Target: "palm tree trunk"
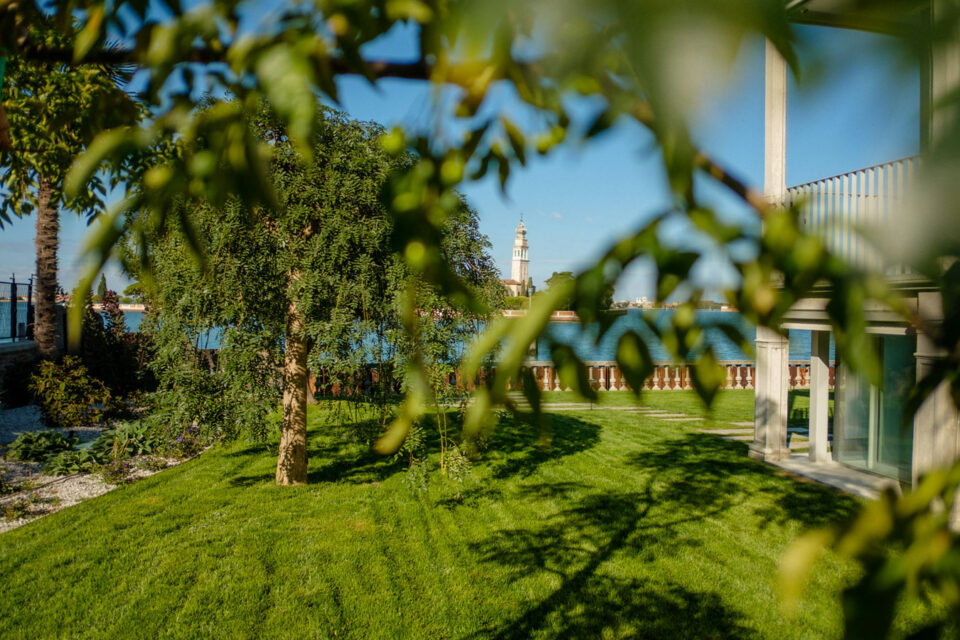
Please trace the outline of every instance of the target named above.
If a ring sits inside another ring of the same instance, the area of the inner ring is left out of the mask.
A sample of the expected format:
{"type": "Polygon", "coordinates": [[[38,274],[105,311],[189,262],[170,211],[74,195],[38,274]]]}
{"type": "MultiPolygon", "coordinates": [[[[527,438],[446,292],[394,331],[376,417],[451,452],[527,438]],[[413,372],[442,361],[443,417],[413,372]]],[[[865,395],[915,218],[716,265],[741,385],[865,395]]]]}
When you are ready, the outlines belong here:
{"type": "Polygon", "coordinates": [[[36,262],[35,310],[34,338],[40,359],[53,360],[58,357],[57,338],[57,325],[58,317],[56,301],[57,287],[59,232],[59,211],[53,202],[53,190],[48,180],[41,177],[38,187],[38,205],[36,213],[36,233],[35,240],[36,262]]]}
{"type": "MultiPolygon", "coordinates": [[[[306,415],[307,405],[307,372],[308,346],[304,334],[305,322],[296,300],[290,299],[287,310],[287,325],[284,363],[282,372],[283,382],[282,420],[281,435],[276,473],[276,485],[302,485],[307,483],[306,415]]],[[[294,273],[292,280],[298,278],[294,273]]]]}

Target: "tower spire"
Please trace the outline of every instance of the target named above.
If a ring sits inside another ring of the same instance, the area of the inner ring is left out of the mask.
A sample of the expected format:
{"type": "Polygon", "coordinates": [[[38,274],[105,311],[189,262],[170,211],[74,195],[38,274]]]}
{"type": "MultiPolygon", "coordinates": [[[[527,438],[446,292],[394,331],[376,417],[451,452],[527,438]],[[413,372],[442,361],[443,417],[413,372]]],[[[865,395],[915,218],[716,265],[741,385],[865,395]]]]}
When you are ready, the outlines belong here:
{"type": "MultiPolygon", "coordinates": [[[[521,213],[521,219],[516,229],[511,268],[511,279],[520,283],[520,292],[526,291],[529,278],[529,261],[528,254],[527,233],[521,213]]],[[[521,293],[517,295],[525,295],[521,293]]]]}

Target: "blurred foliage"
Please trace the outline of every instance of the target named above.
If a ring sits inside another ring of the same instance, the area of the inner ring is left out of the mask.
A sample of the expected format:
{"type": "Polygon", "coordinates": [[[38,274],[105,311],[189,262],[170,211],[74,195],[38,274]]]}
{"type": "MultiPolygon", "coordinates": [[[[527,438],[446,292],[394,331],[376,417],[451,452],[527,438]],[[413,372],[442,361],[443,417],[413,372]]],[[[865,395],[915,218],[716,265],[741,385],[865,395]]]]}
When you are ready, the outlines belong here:
{"type": "Polygon", "coordinates": [[[503,308],[514,310],[525,309],[529,306],[530,298],[526,296],[506,296],[503,300],[503,308]]]}
{"type": "MultiPolygon", "coordinates": [[[[704,400],[712,399],[723,379],[693,312],[704,295],[691,275],[706,251],[724,259],[740,276],[727,297],[751,323],[776,329],[792,304],[812,292],[826,299],[838,357],[870,380],[879,377],[879,361],[867,334],[867,306],[877,302],[899,313],[907,324],[926,333],[943,352],[913,392],[913,409],[944,381],[960,401],[960,225],[956,225],[960,166],[960,91],[940,96],[931,108],[942,117],[929,146],[908,233],[899,232],[892,245],[916,250],[886,252],[928,279],[943,295],[943,323],[905,306],[881,274],[852,268],[826,251],[819,239],[800,233],[795,210],[776,208],[696,147],[688,122],[715,83],[722,82],[743,41],[760,36],[771,42],[799,76],[792,18],[806,19],[782,0],[590,0],[319,0],[278,5],[257,31],[243,27],[246,2],[220,0],[183,6],[177,1],[30,0],[0,4],[0,46],[10,54],[10,64],[60,64],[89,70],[105,64],[131,64],[137,71],[139,98],[151,117],[125,127],[94,123],[83,131],[98,135],[73,165],[62,192],[66,202],[84,198],[98,175],[120,176],[139,166],[143,179],[128,182],[126,197],[101,220],[89,242],[90,267],[82,287],[88,289],[124,234],[138,245],[142,282],[149,280],[157,254],[152,243],[160,229],[179,228],[185,246],[209,264],[211,256],[199,239],[192,200],[223,212],[238,203],[257,220],[282,200],[269,170],[277,149],[309,167],[313,160],[316,96],[337,102],[337,78],[352,73],[376,83],[385,78],[425,79],[438,87],[437,116],[452,100],[455,123],[421,134],[397,129],[381,136],[385,151],[413,160],[392,175],[382,196],[393,215],[392,241],[410,274],[464,311],[481,315],[486,309],[443,252],[443,229],[462,205],[456,190],[461,181],[495,174],[504,188],[517,165],[590,139],[624,120],[636,122],[654,138],[674,204],[613,244],[594,264],[536,298],[524,318],[494,321],[465,360],[465,376],[473,379],[495,355],[498,366],[476,393],[464,419],[466,432],[483,435],[491,409],[501,404],[521,413],[506,393],[508,381],[520,379],[533,412],[522,416],[548,430],[532,375],[523,367],[527,348],[546,327],[551,311],[568,303],[584,324],[599,324],[601,339],[612,320],[605,312],[605,293],[638,258],[654,265],[657,301],[684,299],[667,327],[649,327],[678,361],[698,353],[692,381],[704,400]],[[367,59],[365,47],[401,24],[414,26],[418,47],[412,61],[367,59]],[[700,201],[699,180],[711,181],[730,191],[757,215],[749,223],[733,224],[700,201]],[[284,146],[258,135],[252,126],[266,98],[287,135],[284,146]],[[663,227],[680,219],[702,243],[695,249],[663,241],[663,227]],[[504,86],[530,109],[530,119],[503,114],[496,97],[504,86]],[[596,107],[589,122],[578,121],[573,107],[583,97],[596,107]],[[233,97],[196,109],[200,94],[233,97]],[[57,31],[52,35],[34,26],[48,21],[57,31]],[[121,224],[129,210],[138,213],[131,224],[121,224]]],[[[954,546],[932,504],[952,504],[950,482],[941,481],[941,491],[919,491],[911,498],[878,502],[885,516],[864,515],[890,523],[839,546],[866,563],[868,580],[847,595],[863,607],[881,608],[903,584],[934,586],[952,603],[957,582],[946,568],[954,546]],[[937,531],[913,569],[884,569],[894,559],[874,560],[872,540],[907,540],[906,563],[928,531],[937,531]],[[928,555],[946,547],[941,562],[928,555]]],[[[849,26],[896,31],[901,54],[940,57],[955,43],[959,12],[955,0],[931,4],[920,0],[840,1],[830,6],[847,11],[849,26]]],[[[431,373],[422,336],[416,286],[399,299],[400,325],[414,346],[406,368],[407,398],[379,449],[394,452],[428,406],[431,373]]],[[[617,361],[635,390],[652,365],[643,336],[629,332],[619,342],[617,361]]],[[[569,344],[548,344],[564,385],[590,397],[585,367],[569,344]]],[[[10,139],[38,129],[42,138],[57,130],[52,120],[15,123],[11,114],[10,139]]],[[[91,94],[82,112],[100,117],[116,94],[91,94]]],[[[10,167],[21,160],[9,148],[0,150],[0,165],[10,167]]],[[[739,345],[749,342],[737,327],[726,332],[739,345]]],[[[7,104],[17,89],[3,88],[3,105],[7,104]]]]}
{"type": "Polygon", "coordinates": [[[960,464],[948,470],[940,470],[927,474],[915,489],[900,497],[892,490],[885,491],[879,500],[866,503],[860,514],[844,526],[808,532],[795,541],[783,558],[781,569],[781,586],[788,612],[799,606],[806,580],[826,547],[855,561],[864,569],[856,582],[845,589],[842,598],[846,638],[893,638],[897,617],[916,599],[930,604],[940,615],[913,625],[909,638],[954,638],[960,631],[960,549],[956,528],[950,525],[958,516],[957,494],[960,487],[960,464]]]}

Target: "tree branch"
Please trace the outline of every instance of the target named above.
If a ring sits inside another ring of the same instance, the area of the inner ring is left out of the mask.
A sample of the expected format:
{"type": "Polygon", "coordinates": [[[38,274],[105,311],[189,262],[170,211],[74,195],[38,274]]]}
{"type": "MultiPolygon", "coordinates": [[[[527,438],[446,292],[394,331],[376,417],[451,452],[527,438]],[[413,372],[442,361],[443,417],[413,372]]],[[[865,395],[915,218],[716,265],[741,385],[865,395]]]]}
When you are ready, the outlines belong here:
{"type": "MultiPolygon", "coordinates": [[[[94,50],[79,61],[74,61],[74,51],[70,48],[54,48],[27,42],[16,49],[14,55],[33,62],[69,65],[142,65],[139,52],[132,49],[113,48],[94,50]]],[[[431,66],[421,61],[410,62],[368,61],[367,65],[371,75],[376,78],[429,79],[432,70],[431,66]]],[[[182,59],[181,63],[194,63],[203,64],[226,63],[224,51],[201,48],[195,48],[182,59]]],[[[349,62],[342,58],[330,57],[329,62],[331,72],[336,75],[348,74],[355,75],[364,75],[363,71],[350,66],[349,62]]]]}
{"type": "MultiPolygon", "coordinates": [[[[33,61],[59,64],[100,65],[140,65],[139,53],[131,49],[110,48],[93,51],[78,63],[74,61],[72,48],[51,48],[27,42],[19,47],[16,54],[33,61]]],[[[431,80],[433,66],[421,60],[406,63],[378,60],[366,62],[366,69],[357,69],[343,58],[329,57],[329,65],[332,75],[363,75],[374,80],[387,78],[431,80]]],[[[772,209],[771,204],[758,192],[747,185],[698,149],[694,161],[695,168],[702,170],[730,190],[763,217],[772,209]]],[[[639,122],[649,129],[654,129],[655,116],[649,102],[636,97],[629,113],[639,122]]],[[[211,64],[226,62],[222,51],[200,48],[195,48],[182,62],[189,63],[211,64]]],[[[462,65],[453,65],[448,69],[447,78],[456,83],[455,78],[470,77],[473,70],[482,68],[484,64],[475,62],[462,65]]],[[[608,79],[605,83],[608,90],[614,88],[608,79]]],[[[540,66],[532,63],[525,65],[535,69],[540,66]]]]}

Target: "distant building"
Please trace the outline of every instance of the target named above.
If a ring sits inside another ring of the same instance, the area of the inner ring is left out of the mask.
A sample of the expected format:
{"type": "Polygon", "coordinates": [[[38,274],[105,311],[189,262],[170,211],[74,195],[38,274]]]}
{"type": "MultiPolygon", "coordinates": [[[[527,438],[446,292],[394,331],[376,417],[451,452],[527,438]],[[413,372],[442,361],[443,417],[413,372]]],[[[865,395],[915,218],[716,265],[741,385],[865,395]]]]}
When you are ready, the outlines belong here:
{"type": "Polygon", "coordinates": [[[501,280],[507,289],[509,296],[526,296],[530,287],[528,247],[526,227],[521,219],[516,231],[512,259],[510,279],[501,280]]]}

